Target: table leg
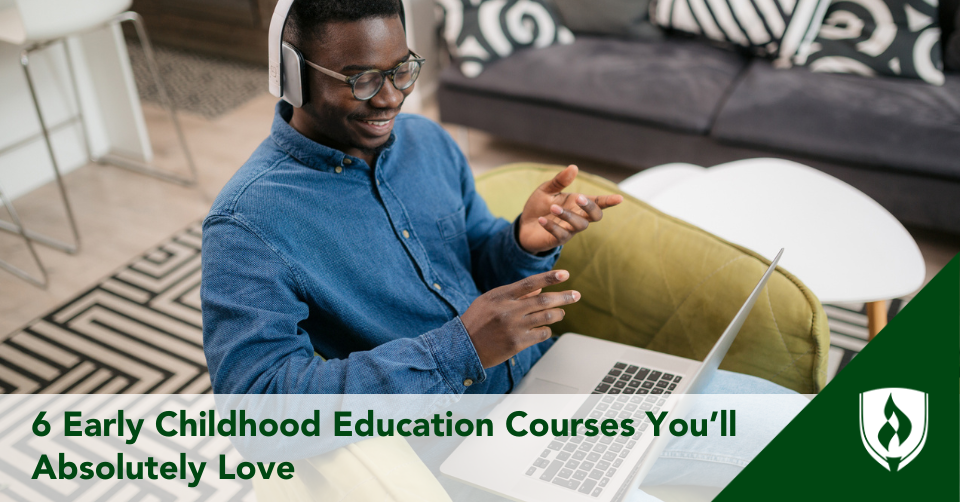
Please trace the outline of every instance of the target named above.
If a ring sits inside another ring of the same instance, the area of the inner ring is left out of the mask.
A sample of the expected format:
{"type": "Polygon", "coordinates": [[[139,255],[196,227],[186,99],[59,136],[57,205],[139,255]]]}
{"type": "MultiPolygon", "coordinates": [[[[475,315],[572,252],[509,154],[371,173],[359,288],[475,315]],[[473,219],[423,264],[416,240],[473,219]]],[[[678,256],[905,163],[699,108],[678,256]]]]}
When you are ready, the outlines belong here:
{"type": "Polygon", "coordinates": [[[871,341],[886,325],[888,320],[887,315],[887,302],[882,300],[880,301],[866,303],[869,338],[871,341]]]}

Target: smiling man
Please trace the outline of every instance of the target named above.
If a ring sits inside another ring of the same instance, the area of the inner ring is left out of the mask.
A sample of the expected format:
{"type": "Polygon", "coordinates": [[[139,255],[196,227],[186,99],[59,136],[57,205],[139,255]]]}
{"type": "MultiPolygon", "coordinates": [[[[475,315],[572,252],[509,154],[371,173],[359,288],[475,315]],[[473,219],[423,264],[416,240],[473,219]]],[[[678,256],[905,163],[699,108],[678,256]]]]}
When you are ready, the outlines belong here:
{"type": "Polygon", "coordinates": [[[431,120],[399,113],[405,98],[412,90],[423,60],[408,49],[397,0],[296,0],[287,19],[283,39],[300,50],[305,60],[304,103],[298,109],[279,101],[270,135],[220,193],[204,223],[202,301],[205,350],[215,393],[508,393],[552,343],[549,325],[563,318],[562,306],[580,300],[577,291],[542,293],[541,288],[567,280],[567,271],[550,271],[564,243],[602,217],[602,209],[621,203],[621,196],[590,196],[562,192],[578,174],[573,165],[534,192],[515,222],[494,218],[474,188],[473,177],[465,158],[446,132],[431,120]]]}
{"type": "MultiPolygon", "coordinates": [[[[519,217],[512,222],[495,218],[475,190],[473,176],[460,150],[440,126],[422,117],[399,113],[405,97],[412,91],[421,61],[406,45],[398,0],[295,0],[284,31],[284,40],[298,48],[305,59],[305,100],[299,109],[279,101],[271,133],[222,191],[204,223],[202,301],[205,352],[215,393],[339,394],[508,393],[553,343],[549,325],[563,318],[563,306],[581,299],[576,291],[543,293],[541,288],[568,280],[566,271],[551,271],[562,245],[602,217],[602,211],[623,201],[621,196],[564,193],[578,172],[572,165],[532,193],[519,217]]],[[[802,407],[742,414],[761,416],[771,432],[750,443],[674,438],[645,482],[724,486],[802,407]]],[[[706,392],[772,394],[790,391],[757,378],[719,371],[706,392]]],[[[656,500],[639,491],[631,495],[643,500],[656,500]]]]}

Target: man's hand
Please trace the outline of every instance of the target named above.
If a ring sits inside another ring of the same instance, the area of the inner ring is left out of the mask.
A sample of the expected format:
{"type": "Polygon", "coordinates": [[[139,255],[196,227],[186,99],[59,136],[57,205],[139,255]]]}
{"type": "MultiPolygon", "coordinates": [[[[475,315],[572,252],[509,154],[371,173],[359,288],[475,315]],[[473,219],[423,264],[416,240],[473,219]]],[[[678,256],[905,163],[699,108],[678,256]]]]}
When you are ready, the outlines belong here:
{"type": "Polygon", "coordinates": [[[624,201],[621,195],[605,195],[595,196],[573,193],[562,193],[574,181],[578,173],[578,166],[570,165],[551,180],[538,187],[528,200],[520,217],[519,238],[519,245],[528,252],[534,254],[541,253],[566,243],[576,234],[586,229],[591,222],[601,221],[603,215],[602,210],[616,205],[624,201]]]}
{"type": "Polygon", "coordinates": [[[547,325],[560,321],[564,316],[564,311],[559,307],[574,303],[580,299],[580,293],[573,291],[542,293],[542,288],[565,281],[569,278],[569,272],[561,270],[534,275],[515,283],[491,290],[477,298],[462,316],[461,320],[469,335],[484,368],[489,368],[500,364],[523,350],[552,336],[552,331],[547,325]]]}

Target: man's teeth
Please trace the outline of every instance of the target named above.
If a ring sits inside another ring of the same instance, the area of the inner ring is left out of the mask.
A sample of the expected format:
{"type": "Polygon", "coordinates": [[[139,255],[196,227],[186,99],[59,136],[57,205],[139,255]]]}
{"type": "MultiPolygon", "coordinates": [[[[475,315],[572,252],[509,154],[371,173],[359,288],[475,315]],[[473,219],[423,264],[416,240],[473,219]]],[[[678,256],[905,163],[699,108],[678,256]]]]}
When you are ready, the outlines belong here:
{"type": "Polygon", "coordinates": [[[383,126],[387,125],[390,121],[389,120],[379,121],[375,121],[365,120],[366,123],[371,124],[377,126],[383,126]]]}

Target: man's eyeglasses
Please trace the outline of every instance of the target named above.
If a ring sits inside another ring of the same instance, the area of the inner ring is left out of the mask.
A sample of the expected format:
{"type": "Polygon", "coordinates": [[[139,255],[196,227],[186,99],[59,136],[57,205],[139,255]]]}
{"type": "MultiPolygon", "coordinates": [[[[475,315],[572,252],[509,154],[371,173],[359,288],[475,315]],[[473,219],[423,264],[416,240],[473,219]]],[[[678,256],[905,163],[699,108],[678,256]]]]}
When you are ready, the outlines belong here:
{"type": "Polygon", "coordinates": [[[367,70],[349,77],[325,68],[305,59],[305,63],[316,70],[331,77],[335,78],[350,85],[355,98],[364,101],[373,98],[381,89],[388,76],[395,88],[402,91],[413,85],[419,75],[421,67],[426,60],[410,50],[410,58],[389,70],[383,71],[375,69],[367,70]]]}

